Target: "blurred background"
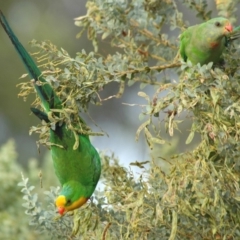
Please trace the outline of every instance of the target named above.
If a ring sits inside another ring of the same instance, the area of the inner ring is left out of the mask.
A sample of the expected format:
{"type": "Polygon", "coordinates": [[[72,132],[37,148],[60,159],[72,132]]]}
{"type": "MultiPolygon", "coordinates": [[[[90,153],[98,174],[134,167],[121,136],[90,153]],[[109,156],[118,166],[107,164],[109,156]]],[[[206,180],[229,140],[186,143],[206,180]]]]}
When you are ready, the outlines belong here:
{"type": "MultiPolygon", "coordinates": [[[[76,36],[80,29],[74,25],[74,18],[81,16],[86,14],[85,0],[43,0],[39,1],[35,0],[10,0],[6,1],[1,1],[0,7],[19,39],[29,52],[33,53],[36,49],[30,48],[28,42],[33,39],[40,41],[49,40],[59,48],[63,48],[74,58],[76,53],[84,49],[88,52],[93,50],[91,42],[87,40],[86,33],[81,39],[77,39],[76,36]]],[[[0,80],[1,84],[0,91],[0,146],[10,138],[14,139],[16,143],[18,155],[18,159],[25,167],[30,156],[39,159],[40,164],[47,149],[42,147],[39,154],[36,144],[37,135],[29,136],[28,132],[30,127],[39,123],[38,119],[30,114],[30,105],[33,99],[28,98],[26,103],[18,95],[19,89],[15,86],[22,81],[19,77],[26,72],[26,71],[15,50],[2,28],[0,31],[0,80]]],[[[138,142],[135,141],[135,134],[137,129],[141,123],[138,117],[141,110],[138,106],[132,107],[121,104],[124,103],[133,103],[144,104],[142,98],[138,97],[139,85],[136,84],[131,87],[127,87],[122,99],[113,99],[103,102],[103,106],[90,106],[89,111],[91,116],[98,124],[110,136],[98,137],[93,137],[93,143],[99,150],[113,151],[119,158],[121,163],[127,166],[129,162],[149,160],[149,149],[142,135],[138,142]]],[[[177,139],[182,141],[174,140],[174,151],[182,151],[191,147],[185,145],[186,138],[188,134],[189,124],[185,122],[182,126],[182,133],[177,135],[177,139]]],[[[196,18],[194,13],[180,5],[180,10],[185,11],[184,18],[189,21],[192,25],[202,21],[196,18]]],[[[118,92],[118,85],[112,84],[111,86],[107,86],[101,94],[101,97],[113,95],[118,92]]],[[[99,47],[101,54],[107,54],[110,49],[108,39],[99,47]]],[[[147,92],[151,97],[154,93],[154,89],[151,87],[147,87],[143,91],[147,92]]],[[[209,1],[209,9],[214,9],[214,1],[209,1]]],[[[176,42],[179,32],[170,32],[169,35],[176,35],[176,42]]],[[[161,151],[161,146],[157,146],[157,151],[161,151]]]]}
{"type": "MultiPolygon", "coordinates": [[[[30,113],[30,106],[35,95],[25,101],[18,97],[19,89],[16,85],[28,79],[19,79],[26,71],[14,48],[6,34],[0,26],[0,149],[0,239],[15,240],[49,239],[48,235],[36,235],[28,225],[29,217],[23,213],[22,202],[22,193],[17,185],[21,180],[20,174],[23,170],[25,177],[30,179],[31,185],[38,187],[34,190],[39,193],[40,202],[44,199],[44,192],[52,186],[60,185],[54,174],[49,152],[45,147],[41,147],[39,152],[36,143],[38,139],[37,135],[28,136],[30,127],[39,123],[38,119],[30,113]],[[29,171],[24,171],[16,162],[20,163],[25,168],[29,167],[29,171]],[[43,179],[39,179],[39,168],[42,169],[43,179]],[[16,143],[16,152],[14,143],[16,143]]],[[[191,125],[189,115],[180,125],[180,132],[175,132],[172,138],[166,133],[165,137],[170,144],[155,145],[153,150],[150,150],[142,133],[138,142],[134,139],[138,127],[143,123],[139,119],[141,107],[124,105],[123,103],[136,104],[145,104],[144,100],[136,94],[140,91],[145,91],[151,98],[155,91],[154,87],[149,86],[141,90],[138,83],[130,87],[126,87],[123,97],[119,99],[113,98],[108,101],[104,101],[101,106],[89,105],[89,112],[91,117],[109,136],[97,137],[91,137],[94,146],[103,151],[114,152],[124,166],[128,167],[130,162],[151,160],[165,157],[171,161],[168,157],[175,153],[186,151],[194,147],[198,142],[197,136],[189,146],[185,144],[191,125]]],[[[26,49],[31,53],[37,52],[27,44],[33,39],[40,41],[50,41],[59,48],[63,48],[74,58],[76,53],[84,49],[88,53],[94,49],[84,33],[80,40],[75,37],[80,32],[80,28],[74,25],[74,18],[86,15],[86,0],[9,0],[5,1],[0,0],[0,7],[13,30],[26,49]]],[[[183,18],[192,25],[202,22],[202,20],[196,17],[196,13],[181,5],[180,1],[176,1],[180,10],[184,13],[183,18]]],[[[119,88],[118,84],[111,84],[98,94],[103,98],[116,94],[119,88]]],[[[99,47],[100,54],[114,53],[110,46],[110,40],[106,39],[99,47]]],[[[171,31],[164,27],[164,31],[178,41],[179,30],[171,31]]],[[[216,17],[215,1],[208,1],[208,9],[213,11],[212,17],[216,17]]],[[[172,81],[178,81],[178,75],[169,75],[168,78],[172,81]]],[[[89,125],[96,131],[101,131],[94,126],[93,122],[88,121],[89,125]]],[[[139,168],[133,167],[134,173],[140,173],[139,168]]],[[[160,119],[164,118],[166,113],[160,113],[160,119]]],[[[158,76],[160,82],[162,74],[158,76]]],[[[47,200],[43,200],[44,205],[47,200]]],[[[164,125],[162,129],[164,133],[164,125]]]]}

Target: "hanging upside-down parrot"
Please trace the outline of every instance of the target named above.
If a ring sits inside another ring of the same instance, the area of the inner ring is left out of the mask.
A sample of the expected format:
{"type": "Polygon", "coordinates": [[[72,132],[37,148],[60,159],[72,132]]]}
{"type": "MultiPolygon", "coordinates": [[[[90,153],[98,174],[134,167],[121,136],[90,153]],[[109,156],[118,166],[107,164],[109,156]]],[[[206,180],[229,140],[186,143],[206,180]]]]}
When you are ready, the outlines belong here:
{"type": "MultiPolygon", "coordinates": [[[[58,209],[58,212],[62,215],[67,212],[80,207],[90,198],[94,191],[99,180],[101,172],[101,164],[99,155],[97,151],[91,143],[88,135],[78,134],[79,144],[77,149],[75,151],[73,148],[75,141],[74,133],[66,127],[66,123],[60,123],[56,123],[55,129],[51,128],[49,123],[49,125],[51,148],[51,153],[55,172],[62,186],[60,194],[56,199],[55,203],[58,209]]],[[[6,19],[0,9],[0,22],[20,56],[30,76],[34,81],[33,84],[36,92],[40,99],[44,111],[35,108],[31,108],[32,112],[40,119],[48,123],[52,122],[49,117],[51,113],[51,109],[63,109],[62,102],[48,82],[44,78],[39,68],[20,42],[11,29],[6,19]],[[44,84],[37,84],[37,80],[44,84]]]]}
{"type": "Polygon", "coordinates": [[[214,18],[201,24],[195,25],[190,27],[181,34],[180,39],[180,54],[184,61],[190,60],[194,64],[200,63],[200,65],[208,64],[210,62],[217,64],[221,62],[221,56],[224,50],[228,46],[229,41],[234,40],[234,37],[230,38],[227,37],[231,35],[233,28],[229,20],[222,17],[217,17],[219,18],[214,18]]]}

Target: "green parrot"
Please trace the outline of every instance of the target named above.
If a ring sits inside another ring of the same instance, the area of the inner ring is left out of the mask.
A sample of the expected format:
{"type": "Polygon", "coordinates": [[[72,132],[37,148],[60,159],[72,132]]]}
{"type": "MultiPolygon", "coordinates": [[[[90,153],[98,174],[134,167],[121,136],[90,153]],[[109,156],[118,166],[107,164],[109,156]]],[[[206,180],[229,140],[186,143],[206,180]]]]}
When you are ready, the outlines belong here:
{"type": "Polygon", "coordinates": [[[217,64],[221,62],[221,56],[230,39],[228,39],[228,35],[234,30],[231,24],[228,19],[221,17],[217,17],[219,18],[214,18],[201,24],[195,25],[190,27],[181,34],[180,39],[180,54],[184,61],[190,60],[194,65],[199,63],[202,65],[207,64],[210,62],[217,64]]]}
{"type": "MultiPolygon", "coordinates": [[[[80,207],[87,202],[93,193],[99,180],[101,172],[101,163],[99,155],[97,151],[91,143],[88,135],[78,134],[79,144],[76,150],[73,149],[76,139],[73,132],[66,127],[66,123],[62,122],[57,122],[54,129],[50,127],[51,119],[54,117],[50,109],[63,109],[62,102],[56,94],[51,86],[44,78],[39,68],[20,42],[11,29],[6,19],[0,9],[0,21],[2,26],[9,37],[20,56],[30,76],[34,81],[33,84],[37,94],[39,97],[44,111],[35,108],[31,108],[32,112],[40,119],[50,124],[49,125],[51,148],[51,153],[55,172],[62,186],[60,194],[56,199],[55,203],[58,209],[58,212],[62,215],[67,212],[80,207]],[[37,80],[44,84],[37,84],[37,80]]],[[[58,112],[54,114],[58,117],[58,112]]],[[[82,118],[80,122],[84,123],[82,118]]]]}

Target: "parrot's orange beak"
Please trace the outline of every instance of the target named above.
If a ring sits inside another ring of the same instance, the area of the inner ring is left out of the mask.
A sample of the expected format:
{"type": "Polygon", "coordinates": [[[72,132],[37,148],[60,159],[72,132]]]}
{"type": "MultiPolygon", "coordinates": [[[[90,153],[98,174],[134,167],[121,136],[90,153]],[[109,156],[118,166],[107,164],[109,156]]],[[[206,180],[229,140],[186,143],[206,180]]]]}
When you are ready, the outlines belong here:
{"type": "Polygon", "coordinates": [[[231,24],[230,23],[226,25],[225,28],[228,32],[232,32],[233,30],[233,28],[231,24]]]}
{"type": "Polygon", "coordinates": [[[58,207],[58,211],[60,215],[63,215],[65,211],[65,208],[63,207],[58,207]]]}

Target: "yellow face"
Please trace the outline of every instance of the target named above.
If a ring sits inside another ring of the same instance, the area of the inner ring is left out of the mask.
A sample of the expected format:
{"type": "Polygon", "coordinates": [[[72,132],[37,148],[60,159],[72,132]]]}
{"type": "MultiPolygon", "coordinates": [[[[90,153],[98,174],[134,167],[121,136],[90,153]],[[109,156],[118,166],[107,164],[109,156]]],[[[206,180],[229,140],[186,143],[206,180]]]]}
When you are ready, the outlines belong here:
{"type": "Polygon", "coordinates": [[[80,197],[77,201],[73,202],[67,201],[66,197],[63,195],[59,195],[61,196],[58,196],[55,202],[56,205],[58,209],[59,214],[63,215],[65,213],[68,211],[71,211],[80,207],[87,202],[88,198],[82,197],[80,197]]]}

